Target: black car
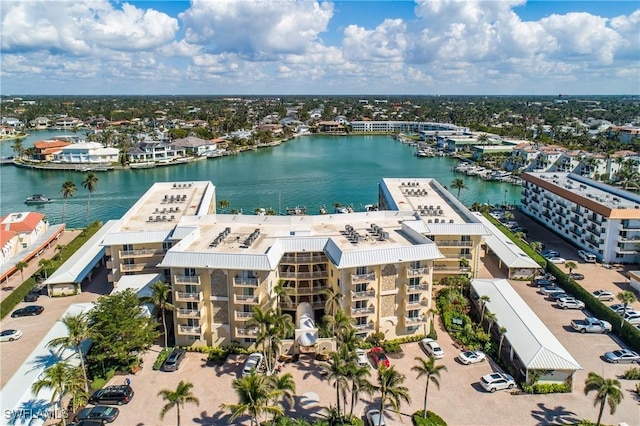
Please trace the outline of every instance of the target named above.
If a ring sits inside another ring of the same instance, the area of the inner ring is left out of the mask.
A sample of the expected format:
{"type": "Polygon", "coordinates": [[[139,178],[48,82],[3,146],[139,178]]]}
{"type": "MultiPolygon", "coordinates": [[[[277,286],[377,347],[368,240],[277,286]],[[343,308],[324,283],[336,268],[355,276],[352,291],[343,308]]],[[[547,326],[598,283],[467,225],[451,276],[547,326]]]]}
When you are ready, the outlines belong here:
{"type": "Polygon", "coordinates": [[[31,305],[29,306],[15,310],[11,315],[11,317],[32,316],[38,315],[42,313],[44,311],[44,307],[43,306],[35,305],[31,305]]]}
{"type": "Polygon", "coordinates": [[[167,358],[163,364],[163,370],[168,372],[169,371],[176,371],[179,367],[181,363],[185,356],[185,350],[180,348],[175,348],[170,354],[167,358]]]}
{"type": "Polygon", "coordinates": [[[134,390],[128,385],[117,385],[115,386],[108,386],[95,392],[89,399],[89,404],[98,404],[119,405],[128,404],[134,396],[134,390]]]}
{"type": "Polygon", "coordinates": [[[532,283],[533,286],[540,287],[550,286],[555,285],[555,281],[543,278],[538,278],[540,279],[535,279],[532,283]]]}
{"type": "Polygon", "coordinates": [[[89,420],[98,420],[104,423],[112,423],[118,417],[119,413],[119,409],[115,407],[105,406],[101,405],[97,405],[97,406],[85,408],[79,411],[74,420],[76,421],[89,420]]]}
{"type": "Polygon", "coordinates": [[[582,280],[585,278],[583,274],[579,273],[577,273],[573,272],[573,273],[568,274],[568,277],[574,280],[582,280]]]}
{"type": "Polygon", "coordinates": [[[93,419],[84,419],[86,420],[81,420],[68,425],[69,426],[102,426],[104,423],[102,421],[93,419]]]}
{"type": "Polygon", "coordinates": [[[24,297],[23,301],[26,302],[35,302],[37,301],[39,297],[39,293],[35,291],[31,291],[24,297]]]}

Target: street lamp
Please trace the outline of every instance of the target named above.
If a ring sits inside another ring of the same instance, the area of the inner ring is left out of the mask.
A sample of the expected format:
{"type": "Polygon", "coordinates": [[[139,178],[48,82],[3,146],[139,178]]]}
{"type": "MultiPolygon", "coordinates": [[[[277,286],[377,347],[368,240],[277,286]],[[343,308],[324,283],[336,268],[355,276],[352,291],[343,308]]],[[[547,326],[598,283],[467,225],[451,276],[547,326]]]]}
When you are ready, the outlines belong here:
{"type": "Polygon", "coordinates": [[[506,210],[507,204],[507,195],[508,191],[506,188],[504,191],[504,201],[503,205],[506,210]]]}

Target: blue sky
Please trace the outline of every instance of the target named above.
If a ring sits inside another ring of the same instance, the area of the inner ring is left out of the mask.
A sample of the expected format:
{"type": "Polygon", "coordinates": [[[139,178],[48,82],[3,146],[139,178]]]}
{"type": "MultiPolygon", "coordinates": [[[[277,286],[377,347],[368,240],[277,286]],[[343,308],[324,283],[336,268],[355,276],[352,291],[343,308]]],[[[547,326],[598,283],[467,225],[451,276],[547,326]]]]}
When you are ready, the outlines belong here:
{"type": "Polygon", "coordinates": [[[634,1],[426,0],[369,1],[259,0],[126,1],[2,0],[1,17],[0,94],[28,95],[157,94],[221,95],[370,94],[452,95],[577,94],[640,94],[640,2],[634,1]]]}

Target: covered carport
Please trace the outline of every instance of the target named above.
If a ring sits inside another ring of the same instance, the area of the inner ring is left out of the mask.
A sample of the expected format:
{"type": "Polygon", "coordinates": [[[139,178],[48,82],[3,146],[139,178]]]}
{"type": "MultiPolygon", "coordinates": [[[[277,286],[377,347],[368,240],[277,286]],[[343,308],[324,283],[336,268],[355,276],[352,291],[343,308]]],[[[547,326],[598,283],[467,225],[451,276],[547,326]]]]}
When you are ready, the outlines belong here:
{"type": "Polygon", "coordinates": [[[542,267],[530,257],[494,225],[480,213],[474,213],[477,218],[483,223],[489,234],[484,236],[485,253],[492,253],[496,255],[498,259],[498,264],[501,269],[506,269],[508,278],[513,279],[528,279],[534,276],[536,272],[542,267]]]}
{"type": "Polygon", "coordinates": [[[497,326],[492,327],[494,341],[500,341],[501,337],[499,331],[503,326],[505,330],[500,356],[512,364],[515,375],[526,382],[551,383],[559,384],[563,383],[572,384],[575,371],[583,369],[573,357],[520,296],[506,279],[475,279],[471,281],[472,298],[481,312],[484,306],[484,312],[492,312],[495,316],[497,326]],[[483,300],[483,295],[488,297],[483,300]]]}
{"type": "Polygon", "coordinates": [[[82,281],[86,278],[90,280],[93,269],[103,262],[106,250],[101,244],[103,238],[118,221],[112,220],[103,225],[94,235],[48,278],[42,283],[47,287],[47,292],[50,297],[74,295],[80,292],[82,281]]]}

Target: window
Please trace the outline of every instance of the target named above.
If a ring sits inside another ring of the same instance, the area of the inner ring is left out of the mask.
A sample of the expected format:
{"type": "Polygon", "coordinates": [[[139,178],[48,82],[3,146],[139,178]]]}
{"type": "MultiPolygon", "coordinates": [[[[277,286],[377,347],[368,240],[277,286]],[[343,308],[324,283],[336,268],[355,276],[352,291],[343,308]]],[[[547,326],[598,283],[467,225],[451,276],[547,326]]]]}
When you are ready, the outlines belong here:
{"type": "Polygon", "coordinates": [[[409,297],[409,302],[413,303],[417,303],[420,301],[419,296],[420,298],[420,294],[416,293],[417,294],[410,294],[409,297]]]}
{"type": "Polygon", "coordinates": [[[421,268],[421,262],[419,261],[414,261],[410,262],[410,268],[414,269],[418,269],[421,268]]]}
{"type": "Polygon", "coordinates": [[[413,278],[409,278],[409,286],[411,286],[411,287],[420,285],[420,277],[411,277],[413,278]]]}
{"type": "Polygon", "coordinates": [[[170,241],[166,242],[164,242],[162,243],[162,247],[163,253],[166,253],[172,246],[172,242],[170,241]]]}
{"type": "Polygon", "coordinates": [[[367,283],[359,283],[355,285],[357,286],[356,287],[355,291],[358,292],[362,292],[367,291],[367,283]]]}
{"type": "Polygon", "coordinates": [[[356,320],[356,326],[366,326],[367,324],[367,317],[357,317],[356,320]]]}
{"type": "Polygon", "coordinates": [[[357,267],[356,270],[356,275],[366,275],[367,273],[367,268],[366,266],[364,267],[357,267]]]}
{"type": "Polygon", "coordinates": [[[461,241],[471,241],[471,236],[469,235],[462,235],[461,237],[461,241]]]}
{"type": "Polygon", "coordinates": [[[193,268],[185,268],[184,271],[184,275],[187,276],[196,276],[196,270],[193,268]]]}
{"type": "Polygon", "coordinates": [[[133,251],[133,245],[129,244],[126,244],[122,246],[122,251],[133,251]]]}
{"type": "Polygon", "coordinates": [[[367,308],[367,301],[356,301],[355,304],[355,309],[363,309],[367,308]]]}
{"type": "Polygon", "coordinates": [[[419,318],[419,310],[409,310],[408,313],[408,318],[415,319],[419,318]]]}

